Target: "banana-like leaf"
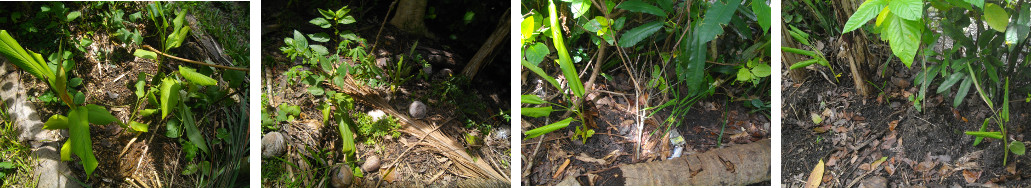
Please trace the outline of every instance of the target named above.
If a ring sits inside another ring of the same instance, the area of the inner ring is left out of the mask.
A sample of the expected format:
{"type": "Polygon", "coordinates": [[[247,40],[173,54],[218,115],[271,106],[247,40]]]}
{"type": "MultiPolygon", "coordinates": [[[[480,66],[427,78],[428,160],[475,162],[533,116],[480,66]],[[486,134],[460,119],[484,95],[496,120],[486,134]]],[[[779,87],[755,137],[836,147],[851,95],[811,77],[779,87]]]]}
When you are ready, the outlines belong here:
{"type": "Polygon", "coordinates": [[[154,60],[157,60],[158,57],[156,53],[151,51],[139,49],[136,49],[133,54],[135,56],[142,58],[154,60]]]}
{"type": "Polygon", "coordinates": [[[574,65],[569,54],[564,42],[563,36],[557,20],[558,16],[556,7],[553,1],[549,1],[549,8],[551,31],[554,45],[559,55],[559,59],[558,63],[568,83],[570,89],[574,93],[576,97],[580,97],[584,95],[585,90],[574,65]]]}
{"type": "Polygon", "coordinates": [[[94,155],[92,148],[92,142],[90,137],[89,124],[88,117],[89,119],[89,109],[82,107],[75,107],[69,112],[68,123],[70,137],[69,139],[71,143],[71,151],[81,159],[83,167],[86,172],[88,180],[92,172],[96,169],[99,164],[94,155]]]}
{"type": "Polygon", "coordinates": [[[43,129],[52,130],[64,129],[68,129],[68,121],[67,117],[64,116],[59,114],[56,114],[52,116],[44,123],[44,125],[43,129]]]}
{"type": "Polygon", "coordinates": [[[107,109],[102,106],[97,105],[93,104],[89,104],[84,107],[88,109],[90,115],[88,119],[90,123],[98,125],[106,125],[115,122],[122,124],[118,119],[111,114],[107,109]]]}
{"type": "Polygon", "coordinates": [[[162,81],[160,89],[160,105],[162,113],[162,119],[165,119],[170,112],[175,108],[178,103],[179,95],[179,91],[180,87],[176,80],[166,77],[162,81]]]}
{"type": "Polygon", "coordinates": [[[352,126],[353,121],[348,113],[337,113],[338,124],[338,128],[342,141],[342,145],[341,149],[342,153],[348,156],[353,156],[355,152],[354,134],[349,127],[352,126]]]}
{"type": "Polygon", "coordinates": [[[521,95],[521,103],[526,104],[543,104],[548,102],[546,101],[535,95],[521,95]]]}
{"type": "Polygon", "coordinates": [[[8,34],[6,30],[0,30],[0,54],[6,57],[12,63],[36,77],[47,81],[48,83],[53,84],[54,74],[48,67],[42,56],[39,54],[25,49],[12,37],[8,34]]]}
{"type": "Polygon", "coordinates": [[[148,132],[149,125],[148,124],[140,123],[135,121],[131,121],[129,124],[131,129],[132,129],[139,132],[148,132]]]}
{"type": "Polygon", "coordinates": [[[72,140],[68,139],[64,143],[61,148],[61,154],[60,152],[61,157],[61,161],[70,161],[71,159],[71,141],[72,140]]]}
{"type": "Polygon", "coordinates": [[[567,127],[572,121],[574,119],[571,117],[558,122],[557,122],[531,130],[525,132],[525,136],[527,136],[523,139],[529,139],[540,136],[544,134],[552,132],[559,129],[567,127]]]}
{"type": "Polygon", "coordinates": [[[192,83],[194,83],[200,85],[210,86],[218,84],[217,83],[217,81],[205,75],[199,73],[194,69],[189,67],[185,67],[181,65],[179,67],[179,71],[182,76],[192,83]]]}
{"type": "Polygon", "coordinates": [[[207,144],[206,145],[206,140],[203,135],[197,127],[194,120],[192,112],[184,103],[180,103],[180,108],[184,110],[180,110],[182,117],[182,123],[186,133],[189,140],[201,150],[206,153],[210,151],[207,144]]]}
{"type": "Polygon", "coordinates": [[[549,83],[557,89],[561,90],[562,88],[556,79],[548,75],[540,68],[536,66],[525,60],[522,60],[521,63],[523,67],[525,67],[533,72],[549,83]]]}
{"type": "Polygon", "coordinates": [[[539,117],[548,116],[553,110],[551,106],[547,106],[545,107],[527,107],[521,108],[521,114],[524,116],[532,117],[536,118],[539,117]]]}

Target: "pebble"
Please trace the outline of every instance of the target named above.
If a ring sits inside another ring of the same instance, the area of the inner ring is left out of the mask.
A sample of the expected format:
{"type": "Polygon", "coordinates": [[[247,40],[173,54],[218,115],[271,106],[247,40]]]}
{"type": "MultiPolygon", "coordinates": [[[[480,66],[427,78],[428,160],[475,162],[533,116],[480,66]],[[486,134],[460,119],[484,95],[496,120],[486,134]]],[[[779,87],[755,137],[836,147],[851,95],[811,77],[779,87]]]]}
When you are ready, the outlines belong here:
{"type": "Polygon", "coordinates": [[[262,158],[275,157],[281,155],[285,152],[285,142],[283,136],[278,132],[270,132],[265,135],[262,139],[262,158]]]}
{"type": "Polygon", "coordinates": [[[427,113],[426,105],[420,101],[414,101],[409,107],[409,115],[413,118],[418,119],[424,119],[427,113]]]}
{"type": "Polygon", "coordinates": [[[380,167],[380,162],[381,164],[380,158],[375,155],[370,155],[366,161],[361,167],[365,172],[373,172],[377,171],[380,167]]]}
{"type": "Polygon", "coordinates": [[[347,187],[350,186],[353,180],[353,175],[349,167],[345,164],[340,165],[336,165],[338,166],[333,169],[333,171],[331,179],[331,183],[332,187],[337,188],[347,187]]]}

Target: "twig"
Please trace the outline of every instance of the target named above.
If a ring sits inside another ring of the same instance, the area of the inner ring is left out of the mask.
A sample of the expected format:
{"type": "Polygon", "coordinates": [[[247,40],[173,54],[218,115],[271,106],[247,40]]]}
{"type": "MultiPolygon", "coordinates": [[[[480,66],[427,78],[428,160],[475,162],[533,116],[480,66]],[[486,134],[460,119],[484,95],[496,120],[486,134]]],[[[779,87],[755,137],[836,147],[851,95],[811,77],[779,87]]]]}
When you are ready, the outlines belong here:
{"type": "MultiPolygon", "coordinates": [[[[394,167],[409,151],[414,148],[417,144],[413,144],[413,145],[409,147],[404,151],[389,165],[388,166],[394,167]]],[[[453,117],[449,119],[444,121],[445,122],[440,125],[439,125],[429,132],[428,132],[420,137],[419,141],[415,143],[419,143],[421,142],[429,135],[436,131],[445,124],[449,122],[454,119],[453,117]]],[[[375,187],[380,187],[379,185],[383,180],[384,179],[379,179],[381,180],[377,181],[377,186],[375,187]]]]}
{"type": "Polygon", "coordinates": [[[243,71],[248,71],[248,69],[246,68],[232,67],[220,65],[206,63],[193,60],[186,59],[175,56],[169,55],[155,49],[148,45],[144,45],[143,47],[158,54],[174,59],[185,62],[195,64],[201,65],[218,68],[243,71]]]}
{"type": "Polygon", "coordinates": [[[380,27],[374,39],[374,42],[373,46],[370,50],[370,52],[374,52],[378,44],[378,40],[381,33],[387,21],[387,17],[389,17],[391,12],[392,12],[394,7],[397,2],[397,0],[394,0],[389,7],[389,8],[384,17],[380,27]]]}

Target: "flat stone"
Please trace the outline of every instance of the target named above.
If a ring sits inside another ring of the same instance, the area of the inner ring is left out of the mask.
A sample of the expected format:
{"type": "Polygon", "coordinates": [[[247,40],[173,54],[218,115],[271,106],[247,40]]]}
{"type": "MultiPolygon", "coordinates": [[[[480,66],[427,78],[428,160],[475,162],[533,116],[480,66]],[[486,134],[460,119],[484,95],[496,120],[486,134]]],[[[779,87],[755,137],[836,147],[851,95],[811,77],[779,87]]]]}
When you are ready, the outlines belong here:
{"type": "Polygon", "coordinates": [[[279,156],[285,153],[286,148],[286,144],[283,136],[278,132],[270,132],[265,135],[262,139],[262,158],[266,158],[279,156]]]}

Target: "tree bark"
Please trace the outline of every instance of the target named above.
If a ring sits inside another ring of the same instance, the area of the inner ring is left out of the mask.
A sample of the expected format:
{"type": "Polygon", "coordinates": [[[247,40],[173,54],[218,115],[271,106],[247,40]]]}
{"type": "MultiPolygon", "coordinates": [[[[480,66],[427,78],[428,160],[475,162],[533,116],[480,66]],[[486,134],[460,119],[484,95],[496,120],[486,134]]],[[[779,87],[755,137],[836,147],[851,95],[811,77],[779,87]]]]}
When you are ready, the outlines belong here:
{"type": "Polygon", "coordinates": [[[626,185],[689,185],[747,185],[771,180],[771,147],[769,139],[764,139],[759,141],[747,144],[715,149],[699,154],[667,160],[621,166],[626,185]]]}
{"type": "Polygon", "coordinates": [[[430,38],[435,38],[433,34],[429,32],[424,23],[424,17],[427,4],[427,0],[401,0],[390,23],[392,25],[408,33],[423,36],[430,38]]]}
{"type": "MultiPolygon", "coordinates": [[[[793,64],[802,61],[807,59],[799,54],[789,53],[782,53],[782,59],[783,67],[789,67],[793,64]]],[[[805,69],[788,69],[788,75],[791,80],[795,83],[800,83],[804,81],[807,77],[807,73],[805,69]]],[[[787,27],[783,22],[782,24],[782,46],[794,48],[800,48],[794,40],[789,34],[787,27]]]]}
{"type": "MultiPolygon", "coordinates": [[[[848,63],[852,75],[851,76],[857,93],[865,97],[872,97],[873,93],[872,89],[866,84],[867,76],[867,66],[871,65],[870,61],[875,61],[876,57],[871,55],[867,48],[870,43],[866,37],[865,30],[859,29],[852,32],[843,34],[839,38],[839,44],[841,44],[841,50],[838,54],[838,58],[848,63]]],[[[839,23],[845,23],[854,12],[861,5],[851,0],[841,0],[834,6],[837,19],[839,23]]]]}
{"type": "Polygon", "coordinates": [[[500,19],[501,23],[498,27],[472,58],[462,71],[462,74],[468,78],[473,79],[485,62],[487,58],[494,50],[498,45],[507,42],[510,30],[510,22],[509,15],[507,10],[500,19]]]}

